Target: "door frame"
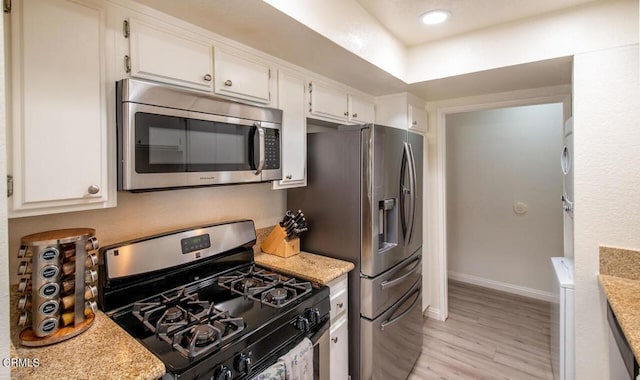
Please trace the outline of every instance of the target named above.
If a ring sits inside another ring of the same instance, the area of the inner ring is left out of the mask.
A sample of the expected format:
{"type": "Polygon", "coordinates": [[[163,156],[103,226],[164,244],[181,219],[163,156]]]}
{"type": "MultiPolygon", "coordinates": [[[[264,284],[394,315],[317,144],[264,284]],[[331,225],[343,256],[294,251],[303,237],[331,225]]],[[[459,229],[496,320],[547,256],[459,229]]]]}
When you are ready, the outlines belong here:
{"type": "Polygon", "coordinates": [[[430,250],[434,253],[431,257],[432,271],[431,288],[437,289],[430,295],[435,298],[429,303],[434,306],[429,309],[429,317],[439,320],[444,321],[448,318],[448,305],[447,228],[446,140],[446,116],[452,114],[510,107],[556,103],[562,103],[564,120],[568,119],[572,113],[572,85],[557,86],[484,95],[426,103],[431,125],[435,125],[435,150],[434,155],[428,158],[434,162],[431,179],[430,192],[434,195],[428,199],[431,203],[429,209],[434,211],[429,217],[432,227],[430,231],[431,235],[430,250]]]}

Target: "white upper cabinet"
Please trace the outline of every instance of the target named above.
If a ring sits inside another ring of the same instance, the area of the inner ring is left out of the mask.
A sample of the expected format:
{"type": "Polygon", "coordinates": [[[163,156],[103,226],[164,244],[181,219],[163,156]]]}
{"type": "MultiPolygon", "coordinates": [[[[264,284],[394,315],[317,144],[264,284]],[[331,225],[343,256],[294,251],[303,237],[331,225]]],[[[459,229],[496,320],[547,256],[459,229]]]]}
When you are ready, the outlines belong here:
{"type": "Polygon", "coordinates": [[[316,116],[322,119],[328,119],[332,121],[347,122],[349,114],[348,97],[348,93],[340,89],[317,82],[313,81],[309,85],[309,113],[311,117],[316,116]]]}
{"type": "Polygon", "coordinates": [[[410,103],[408,106],[408,120],[409,124],[408,126],[409,130],[422,133],[427,133],[427,114],[426,110],[423,105],[410,103]]]}
{"type": "Polygon", "coordinates": [[[60,0],[30,0],[14,2],[11,15],[11,115],[8,131],[10,140],[8,174],[13,177],[13,195],[8,198],[9,217],[13,217],[56,213],[106,207],[115,205],[115,199],[109,199],[110,191],[108,173],[110,160],[107,123],[108,88],[105,63],[105,12],[100,2],[60,0]]]}
{"type": "Polygon", "coordinates": [[[349,95],[349,121],[355,123],[373,123],[375,119],[375,107],[373,102],[367,100],[360,97],[349,95]]]}
{"type": "Polygon", "coordinates": [[[153,80],[186,87],[211,91],[213,87],[212,56],[212,47],[207,43],[183,36],[174,31],[170,31],[160,23],[147,23],[131,17],[125,24],[125,31],[128,23],[130,43],[130,75],[134,77],[153,80]]]}
{"type": "Polygon", "coordinates": [[[270,86],[271,72],[269,65],[256,59],[248,59],[227,52],[221,49],[215,48],[215,85],[214,89],[215,93],[228,96],[260,103],[267,104],[271,102],[270,86]]]}
{"type": "Polygon", "coordinates": [[[421,133],[426,133],[428,129],[427,124],[427,114],[424,101],[413,95],[408,93],[400,93],[376,98],[376,107],[375,122],[379,124],[386,125],[402,129],[406,129],[421,133]]]}
{"type": "Polygon", "coordinates": [[[360,96],[349,94],[349,92],[340,88],[314,81],[309,83],[309,117],[335,122],[354,124],[370,123],[374,121],[375,117],[375,112],[374,103],[360,96]]]}
{"type": "Polygon", "coordinates": [[[305,99],[305,81],[301,76],[282,70],[278,70],[278,97],[277,108],[283,109],[283,119],[281,132],[282,160],[282,180],[273,182],[273,188],[277,189],[306,186],[306,134],[305,99]]]}

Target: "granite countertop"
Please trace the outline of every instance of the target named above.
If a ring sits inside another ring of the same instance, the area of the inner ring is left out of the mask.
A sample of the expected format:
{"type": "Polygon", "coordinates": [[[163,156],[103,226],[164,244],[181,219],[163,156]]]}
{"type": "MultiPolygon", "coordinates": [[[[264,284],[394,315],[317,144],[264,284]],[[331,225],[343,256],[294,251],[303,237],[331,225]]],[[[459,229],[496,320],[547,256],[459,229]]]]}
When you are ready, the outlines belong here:
{"type": "Polygon", "coordinates": [[[305,252],[286,258],[261,252],[254,253],[254,258],[257,265],[286,274],[325,285],[344,274],[354,269],[354,263],[305,252]]]}
{"type": "Polygon", "coordinates": [[[353,263],[311,253],[305,252],[286,258],[261,252],[259,247],[261,243],[271,230],[271,228],[264,228],[256,231],[257,237],[257,242],[254,248],[254,259],[257,265],[289,275],[325,285],[344,274],[349,272],[356,267],[353,263]]]}
{"type": "Polygon", "coordinates": [[[47,346],[35,348],[22,346],[19,342],[19,335],[23,328],[17,327],[17,314],[16,306],[17,290],[12,286],[11,299],[11,358],[30,359],[30,363],[34,363],[33,359],[38,359],[39,365],[30,367],[11,367],[11,379],[22,379],[37,380],[86,378],[97,379],[156,379],[162,377],[165,373],[164,364],[155,356],[133,338],[101,311],[96,312],[93,324],[85,331],[77,336],[62,342],[47,346]]]}
{"type": "Polygon", "coordinates": [[[608,299],[612,309],[635,356],[640,361],[640,251],[608,247],[600,247],[600,273],[599,277],[600,283],[608,299]]]}

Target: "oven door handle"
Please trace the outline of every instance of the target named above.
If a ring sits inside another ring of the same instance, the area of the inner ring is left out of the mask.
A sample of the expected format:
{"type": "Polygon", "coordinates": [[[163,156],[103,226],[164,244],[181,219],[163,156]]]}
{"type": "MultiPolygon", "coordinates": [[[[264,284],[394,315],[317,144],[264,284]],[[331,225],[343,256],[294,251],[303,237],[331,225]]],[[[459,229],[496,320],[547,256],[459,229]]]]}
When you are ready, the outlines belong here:
{"type": "Polygon", "coordinates": [[[413,295],[417,295],[415,299],[407,309],[395,318],[389,319],[381,323],[380,328],[382,330],[391,325],[399,321],[413,309],[416,305],[420,298],[421,292],[421,288],[418,288],[407,297],[405,299],[392,314],[405,304],[408,299],[413,295]]]}
{"type": "Polygon", "coordinates": [[[264,168],[265,162],[265,133],[264,128],[259,125],[259,123],[255,123],[254,126],[255,126],[259,136],[259,162],[256,170],[254,174],[259,176],[264,168]]]}

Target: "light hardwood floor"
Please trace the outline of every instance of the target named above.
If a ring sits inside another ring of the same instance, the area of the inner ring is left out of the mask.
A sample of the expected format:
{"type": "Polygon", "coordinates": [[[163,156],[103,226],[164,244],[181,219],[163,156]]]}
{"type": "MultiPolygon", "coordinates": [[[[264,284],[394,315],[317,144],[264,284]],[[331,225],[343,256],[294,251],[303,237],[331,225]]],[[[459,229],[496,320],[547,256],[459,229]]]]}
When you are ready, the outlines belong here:
{"type": "Polygon", "coordinates": [[[476,379],[522,380],[535,379],[553,379],[549,349],[550,331],[550,307],[549,303],[458,282],[449,281],[449,317],[445,323],[427,318],[423,326],[423,342],[422,353],[408,380],[439,379],[455,380],[476,379]]]}

